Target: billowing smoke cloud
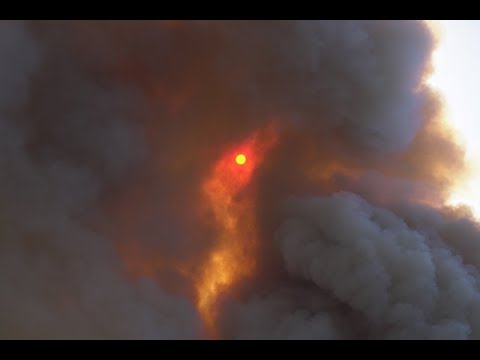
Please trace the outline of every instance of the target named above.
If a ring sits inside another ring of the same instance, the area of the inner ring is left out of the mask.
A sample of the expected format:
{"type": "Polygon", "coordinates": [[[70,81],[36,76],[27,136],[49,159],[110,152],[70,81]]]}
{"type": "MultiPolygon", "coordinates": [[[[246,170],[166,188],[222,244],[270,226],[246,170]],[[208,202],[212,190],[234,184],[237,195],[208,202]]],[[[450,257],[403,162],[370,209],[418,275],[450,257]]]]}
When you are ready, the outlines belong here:
{"type": "Polygon", "coordinates": [[[208,338],[196,305],[196,275],[218,241],[216,230],[206,216],[202,185],[224,153],[259,129],[275,123],[279,139],[253,175],[248,194],[258,234],[255,275],[234,284],[218,303],[217,336],[224,338],[294,338],[333,339],[356,338],[480,338],[479,250],[480,230],[467,211],[442,208],[447,191],[463,169],[462,153],[440,121],[441,103],[426,83],[434,39],[424,23],[415,21],[147,21],[5,22],[0,22],[0,177],[0,306],[3,316],[0,325],[1,338],[208,338]]]}
{"type": "MultiPolygon", "coordinates": [[[[471,268],[465,266],[465,255],[475,250],[477,245],[466,242],[459,247],[449,243],[447,236],[457,238],[464,235],[456,226],[440,221],[437,228],[417,220],[417,224],[410,224],[391,211],[373,207],[356,195],[340,193],[325,199],[292,199],[287,203],[289,218],[279,230],[278,237],[287,270],[292,276],[307,280],[363,315],[372,324],[366,336],[393,338],[456,338],[479,337],[480,293],[478,287],[478,272],[475,266],[471,268]]],[[[474,225],[464,224],[471,232],[474,225]]],[[[421,219],[421,214],[415,214],[415,219],[421,219]]]]}
{"type": "Polygon", "coordinates": [[[1,338],[121,338],[192,337],[199,328],[193,308],[188,302],[164,291],[148,280],[134,284],[129,283],[120,272],[119,260],[113,249],[111,241],[89,229],[87,213],[95,211],[94,204],[108,175],[119,176],[124,172],[131,156],[139,151],[129,145],[134,139],[126,130],[118,94],[112,95],[97,85],[93,77],[83,77],[80,69],[73,69],[79,64],[69,64],[66,56],[50,64],[48,50],[37,41],[24,23],[2,22],[0,30],[2,85],[0,125],[2,137],[1,174],[1,243],[0,280],[2,317],[0,332],[1,338]],[[104,171],[105,177],[96,175],[96,171],[104,171]]]}

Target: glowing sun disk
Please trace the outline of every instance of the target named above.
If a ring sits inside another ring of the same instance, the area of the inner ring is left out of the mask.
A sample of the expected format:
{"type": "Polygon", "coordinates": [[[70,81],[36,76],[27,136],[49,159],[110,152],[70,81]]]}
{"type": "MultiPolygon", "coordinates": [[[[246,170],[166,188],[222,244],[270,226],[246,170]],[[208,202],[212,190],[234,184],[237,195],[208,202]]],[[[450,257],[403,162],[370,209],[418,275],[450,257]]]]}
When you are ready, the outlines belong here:
{"type": "Polygon", "coordinates": [[[238,165],[242,165],[246,163],[246,156],[243,154],[238,154],[235,159],[235,160],[238,165]]]}

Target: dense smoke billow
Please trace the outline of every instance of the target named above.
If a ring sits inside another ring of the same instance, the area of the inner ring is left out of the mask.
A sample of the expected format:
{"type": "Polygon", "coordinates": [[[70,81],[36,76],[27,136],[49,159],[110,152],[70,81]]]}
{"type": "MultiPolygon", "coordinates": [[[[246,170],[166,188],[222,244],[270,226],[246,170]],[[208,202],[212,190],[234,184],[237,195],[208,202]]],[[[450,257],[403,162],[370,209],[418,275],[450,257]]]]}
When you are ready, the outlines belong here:
{"type": "Polygon", "coordinates": [[[480,228],[467,210],[443,208],[447,193],[464,169],[462,151],[441,122],[442,106],[440,99],[425,83],[431,70],[434,36],[421,21],[4,21],[0,23],[0,258],[0,338],[78,338],[159,339],[210,338],[196,306],[195,276],[218,239],[206,215],[202,185],[222,155],[254,132],[275,122],[279,139],[254,174],[245,195],[253,205],[258,242],[255,275],[238,282],[218,300],[217,336],[230,339],[480,339],[480,228]]]}

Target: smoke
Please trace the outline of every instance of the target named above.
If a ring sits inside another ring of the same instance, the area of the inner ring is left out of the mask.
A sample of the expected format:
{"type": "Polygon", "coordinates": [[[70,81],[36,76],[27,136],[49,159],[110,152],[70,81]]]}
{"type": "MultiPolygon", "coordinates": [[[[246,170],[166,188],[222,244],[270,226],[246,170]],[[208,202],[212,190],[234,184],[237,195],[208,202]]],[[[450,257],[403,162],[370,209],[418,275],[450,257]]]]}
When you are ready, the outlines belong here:
{"type": "MultiPolygon", "coordinates": [[[[449,245],[448,237],[456,238],[463,235],[456,227],[441,220],[433,226],[416,214],[417,224],[409,224],[398,215],[388,210],[374,207],[357,196],[347,193],[339,193],[328,198],[306,199],[292,199],[287,203],[288,219],[279,230],[278,239],[289,274],[313,283],[364,316],[370,324],[368,337],[447,339],[479,338],[479,304],[478,272],[476,267],[466,267],[463,260],[467,252],[475,250],[475,244],[465,243],[461,246],[449,245]]],[[[468,223],[464,226],[478,233],[479,229],[468,223]]]]}
{"type": "Polygon", "coordinates": [[[1,338],[208,338],[197,304],[198,275],[220,240],[201,190],[220,159],[256,132],[274,124],[277,134],[276,145],[264,153],[246,189],[235,201],[248,201],[248,213],[245,234],[257,233],[255,251],[255,275],[241,279],[218,297],[216,331],[220,338],[358,339],[399,338],[480,338],[479,244],[480,230],[467,210],[442,208],[454,178],[463,172],[463,153],[441,121],[442,103],[426,84],[435,37],[422,21],[399,21],[1,21],[0,26],[0,235],[0,306],[3,315],[0,330],[1,338]]]}
{"type": "Polygon", "coordinates": [[[125,131],[126,122],[119,112],[123,106],[120,100],[124,94],[111,94],[97,86],[93,77],[82,77],[82,72],[67,61],[66,57],[51,59],[47,49],[37,43],[25,24],[17,22],[2,22],[0,31],[1,67],[5,74],[2,86],[0,125],[2,137],[0,208],[1,220],[1,245],[0,277],[2,318],[0,336],[6,338],[173,338],[193,337],[198,331],[199,323],[192,305],[187,301],[164,291],[147,279],[134,284],[127,281],[120,271],[121,265],[110,240],[89,228],[89,214],[94,214],[99,193],[108,183],[108,177],[121,176],[126,170],[131,156],[137,152],[135,147],[129,149],[136,138],[125,131]]]}

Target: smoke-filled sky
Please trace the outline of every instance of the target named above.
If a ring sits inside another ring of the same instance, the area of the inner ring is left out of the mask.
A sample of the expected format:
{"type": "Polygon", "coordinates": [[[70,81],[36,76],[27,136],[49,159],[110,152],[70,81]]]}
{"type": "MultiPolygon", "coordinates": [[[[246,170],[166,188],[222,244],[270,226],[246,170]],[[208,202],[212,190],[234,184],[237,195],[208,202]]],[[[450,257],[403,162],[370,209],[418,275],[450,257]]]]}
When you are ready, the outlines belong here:
{"type": "Polygon", "coordinates": [[[468,208],[447,206],[452,190],[467,173],[464,150],[445,118],[444,99],[429,83],[438,37],[424,21],[1,21],[0,27],[0,234],[0,339],[480,339],[480,226],[468,208]],[[244,154],[245,162],[235,159],[244,154]]]}

